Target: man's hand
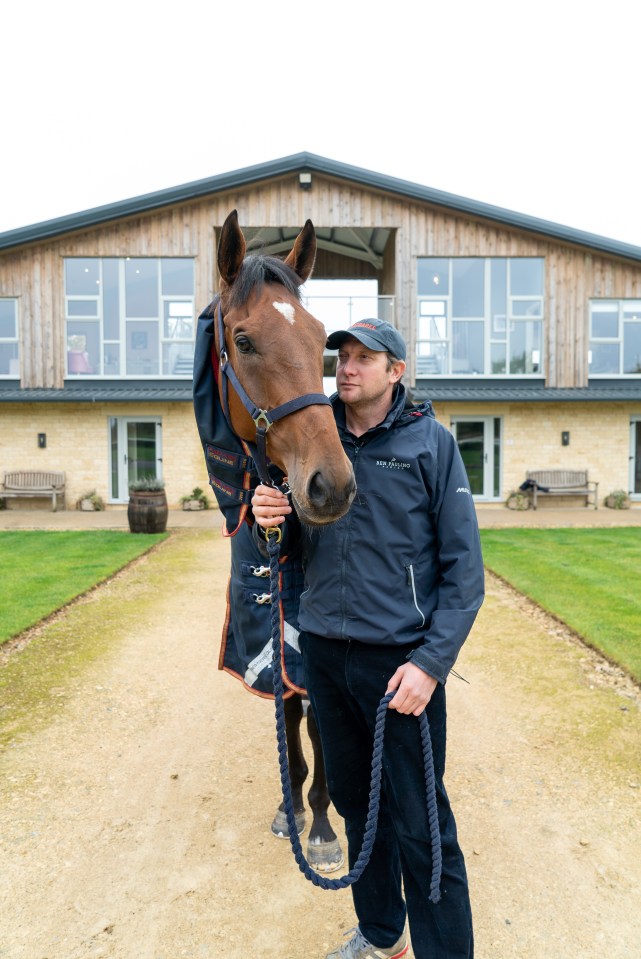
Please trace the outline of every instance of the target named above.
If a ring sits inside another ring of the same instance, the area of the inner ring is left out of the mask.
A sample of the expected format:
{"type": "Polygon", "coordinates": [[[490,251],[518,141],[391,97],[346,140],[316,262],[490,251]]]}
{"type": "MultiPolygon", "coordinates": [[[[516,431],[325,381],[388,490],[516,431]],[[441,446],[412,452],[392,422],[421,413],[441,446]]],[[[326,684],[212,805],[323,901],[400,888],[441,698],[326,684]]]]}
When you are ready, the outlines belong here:
{"type": "Polygon", "coordinates": [[[255,489],[252,499],[252,510],[256,521],[261,527],[266,528],[281,524],[285,521],[285,516],[293,511],[286,496],[277,489],[260,484],[255,489]]]}
{"type": "Polygon", "coordinates": [[[386,694],[396,690],[394,697],[390,702],[388,708],[394,709],[403,714],[412,714],[418,717],[428,704],[437,685],[437,681],[423,670],[411,662],[407,662],[399,667],[389,681],[386,694]]]}

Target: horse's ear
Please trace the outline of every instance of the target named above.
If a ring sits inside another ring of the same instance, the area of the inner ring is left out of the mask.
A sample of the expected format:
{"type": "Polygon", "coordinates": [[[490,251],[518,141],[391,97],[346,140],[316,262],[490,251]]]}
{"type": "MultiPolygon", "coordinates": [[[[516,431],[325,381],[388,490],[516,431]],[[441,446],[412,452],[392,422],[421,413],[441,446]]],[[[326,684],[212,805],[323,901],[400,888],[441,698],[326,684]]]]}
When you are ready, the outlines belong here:
{"type": "Polygon", "coordinates": [[[232,285],[238,274],[245,255],[246,245],[244,236],[239,226],[237,212],[235,208],[227,217],[223,225],[218,246],[217,262],[221,279],[228,285],[232,285]]]}
{"type": "Polygon", "coordinates": [[[285,263],[297,273],[303,283],[308,279],[312,272],[314,264],[316,252],[316,236],[314,227],[311,220],[308,219],[295,241],[293,249],[285,260],[285,263]]]}

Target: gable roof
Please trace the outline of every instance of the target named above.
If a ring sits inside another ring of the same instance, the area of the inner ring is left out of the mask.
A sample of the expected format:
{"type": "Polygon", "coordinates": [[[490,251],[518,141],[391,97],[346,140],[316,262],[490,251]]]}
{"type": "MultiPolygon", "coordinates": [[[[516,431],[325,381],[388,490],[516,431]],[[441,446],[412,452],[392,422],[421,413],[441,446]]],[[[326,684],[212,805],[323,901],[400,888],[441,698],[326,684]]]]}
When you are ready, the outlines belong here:
{"type": "Polygon", "coordinates": [[[293,155],[102,206],[5,232],[0,234],[0,249],[5,249],[98,225],[124,217],[138,214],[292,173],[305,172],[324,174],[466,214],[487,219],[551,238],[641,262],[641,247],[607,238],[520,213],[322,157],[311,153],[302,152],[293,155]]]}

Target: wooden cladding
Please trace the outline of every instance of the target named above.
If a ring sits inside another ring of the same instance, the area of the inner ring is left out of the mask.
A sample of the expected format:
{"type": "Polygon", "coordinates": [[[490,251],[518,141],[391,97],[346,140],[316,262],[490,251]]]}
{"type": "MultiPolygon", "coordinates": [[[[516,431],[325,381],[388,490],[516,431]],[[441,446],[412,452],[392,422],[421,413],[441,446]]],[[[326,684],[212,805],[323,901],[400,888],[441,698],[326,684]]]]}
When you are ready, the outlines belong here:
{"type": "Polygon", "coordinates": [[[195,299],[198,310],[212,300],[216,287],[216,232],[231,209],[237,208],[241,227],[289,226],[298,228],[310,217],[317,227],[382,227],[391,231],[380,274],[370,265],[325,250],[319,251],[316,275],[320,278],[378,278],[380,293],[396,296],[396,319],[413,355],[415,339],[416,287],[416,256],[544,257],[545,261],[545,306],[544,333],[546,382],[550,387],[579,387],[587,385],[588,325],[589,300],[594,297],[641,298],[641,264],[425,203],[314,173],[311,190],[300,190],[297,173],[165,208],[0,253],[0,296],[16,297],[19,303],[21,378],[23,387],[63,387],[65,364],[65,334],[63,263],[65,257],[195,257],[195,299]]]}

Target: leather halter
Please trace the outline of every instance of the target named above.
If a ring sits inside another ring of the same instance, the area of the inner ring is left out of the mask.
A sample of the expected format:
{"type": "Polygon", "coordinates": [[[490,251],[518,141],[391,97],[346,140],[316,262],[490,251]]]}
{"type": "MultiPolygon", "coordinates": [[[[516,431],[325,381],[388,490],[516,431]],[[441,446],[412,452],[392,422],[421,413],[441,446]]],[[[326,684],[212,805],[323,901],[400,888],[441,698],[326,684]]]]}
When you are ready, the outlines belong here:
{"type": "Polygon", "coordinates": [[[225,342],[225,332],[221,304],[219,299],[216,312],[218,339],[220,372],[222,376],[222,405],[224,414],[231,430],[235,432],[231,419],[228,400],[228,380],[256,426],[256,441],[254,449],[250,447],[261,483],[270,486],[276,485],[270,477],[267,466],[266,443],[266,434],[274,423],[295,412],[310,405],[331,405],[329,398],[323,393],[309,393],[295,398],[270,410],[261,409],[250,399],[229,362],[225,342]]]}

